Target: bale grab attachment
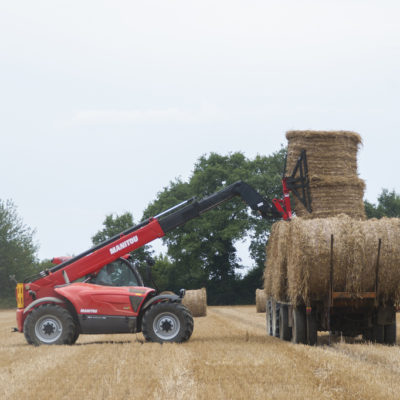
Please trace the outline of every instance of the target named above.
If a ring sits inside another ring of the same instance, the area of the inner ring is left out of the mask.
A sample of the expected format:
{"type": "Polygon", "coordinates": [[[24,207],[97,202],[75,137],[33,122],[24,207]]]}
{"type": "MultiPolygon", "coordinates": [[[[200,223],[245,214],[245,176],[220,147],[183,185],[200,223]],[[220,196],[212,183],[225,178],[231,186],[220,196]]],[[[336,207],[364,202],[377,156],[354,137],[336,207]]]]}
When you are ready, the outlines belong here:
{"type": "Polygon", "coordinates": [[[272,201],[275,207],[284,220],[289,220],[293,217],[290,198],[290,192],[302,203],[306,210],[310,213],[312,212],[311,203],[310,187],[309,185],[308,168],[306,150],[302,150],[291,175],[289,176],[285,176],[287,156],[285,159],[284,173],[282,178],[283,194],[284,195],[283,199],[273,199],[272,201]]]}

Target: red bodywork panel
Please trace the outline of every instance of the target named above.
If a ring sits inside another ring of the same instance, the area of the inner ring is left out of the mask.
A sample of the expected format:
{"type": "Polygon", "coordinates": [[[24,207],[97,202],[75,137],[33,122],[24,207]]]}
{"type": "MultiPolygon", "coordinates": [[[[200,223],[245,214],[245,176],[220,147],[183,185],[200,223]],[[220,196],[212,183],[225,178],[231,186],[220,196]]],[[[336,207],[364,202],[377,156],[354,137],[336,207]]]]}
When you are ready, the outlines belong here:
{"type": "MultiPolygon", "coordinates": [[[[29,292],[34,292],[35,298],[54,297],[59,299],[68,298],[74,305],[78,314],[80,309],[90,307],[86,301],[96,303],[99,311],[104,309],[104,313],[116,313],[111,315],[134,315],[133,311],[130,306],[129,297],[136,292],[126,292],[133,288],[102,286],[84,283],[76,283],[56,288],[57,286],[66,284],[66,277],[72,282],[85,276],[97,272],[106,265],[156,239],[165,235],[157,219],[152,219],[148,224],[135,231],[121,237],[113,242],[85,256],[57,271],[35,281],[24,285],[24,308],[28,306],[35,300],[29,292]],[[129,306],[130,310],[122,308],[129,306]],[[78,294],[78,290],[84,292],[78,294]]],[[[18,309],[17,316],[18,330],[22,332],[24,320],[27,314],[23,314],[24,309],[18,309]]],[[[146,295],[155,290],[148,288],[138,287],[137,291],[146,289],[146,295]]]]}
{"type": "Polygon", "coordinates": [[[272,201],[277,210],[281,213],[284,220],[290,220],[292,217],[292,213],[290,199],[290,190],[289,190],[286,182],[286,178],[283,178],[282,182],[284,198],[282,199],[277,199],[275,197],[272,201]]]}
{"type": "Polygon", "coordinates": [[[73,257],[65,256],[61,256],[59,257],[54,257],[51,261],[52,263],[57,265],[62,263],[72,258],[73,257]]]}
{"type": "Polygon", "coordinates": [[[150,293],[155,292],[155,290],[147,287],[116,287],[104,286],[86,283],[74,283],[59,288],[55,288],[55,292],[69,300],[73,305],[78,315],[83,314],[113,315],[124,316],[137,316],[140,308],[144,300],[150,293]],[[137,299],[140,305],[136,311],[132,309],[130,297],[133,296],[141,299],[137,299]]]}

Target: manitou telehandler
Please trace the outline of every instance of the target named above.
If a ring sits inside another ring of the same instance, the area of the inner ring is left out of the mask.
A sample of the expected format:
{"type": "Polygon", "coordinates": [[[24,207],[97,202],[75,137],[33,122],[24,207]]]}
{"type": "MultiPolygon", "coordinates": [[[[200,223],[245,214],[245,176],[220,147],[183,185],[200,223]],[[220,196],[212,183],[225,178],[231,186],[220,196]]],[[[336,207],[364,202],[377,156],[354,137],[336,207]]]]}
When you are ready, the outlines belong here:
{"type": "Polygon", "coordinates": [[[193,219],[212,209],[235,196],[240,196],[253,210],[258,212],[265,218],[278,218],[291,219],[290,191],[311,211],[308,184],[306,155],[303,151],[291,176],[283,178],[284,199],[274,199],[271,204],[245,182],[239,181],[199,201],[193,199],[185,201],[127,230],[72,258],[59,258],[53,260],[57,265],[17,284],[16,292],[17,304],[17,331],[23,332],[28,343],[36,345],[47,344],[73,344],[80,334],[131,333],[142,332],[146,340],[158,342],[182,342],[189,339],[193,330],[193,318],[188,309],[180,303],[186,291],[182,289],[179,295],[162,294],[158,295],[154,289],[144,286],[143,281],[128,254],[193,219]]]}

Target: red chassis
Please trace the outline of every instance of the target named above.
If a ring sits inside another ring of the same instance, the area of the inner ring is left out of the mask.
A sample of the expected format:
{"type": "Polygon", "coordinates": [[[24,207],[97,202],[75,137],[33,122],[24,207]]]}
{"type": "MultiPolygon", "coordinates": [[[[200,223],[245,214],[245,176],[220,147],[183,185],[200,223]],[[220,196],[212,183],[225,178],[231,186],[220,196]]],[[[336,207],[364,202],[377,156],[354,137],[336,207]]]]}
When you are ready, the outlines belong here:
{"type": "MultiPolygon", "coordinates": [[[[17,310],[18,331],[23,332],[24,321],[31,310],[40,304],[54,302],[62,307],[73,307],[79,320],[87,318],[93,319],[93,315],[110,316],[137,317],[143,303],[150,293],[155,293],[154,289],[137,286],[130,287],[126,286],[120,287],[101,286],[89,283],[73,282],[76,280],[97,272],[106,265],[127,254],[164,235],[157,219],[153,219],[145,226],[126,235],[104,247],[93,252],[65,267],[52,272],[33,282],[24,284],[23,293],[24,307],[17,310]]],[[[69,259],[63,258],[59,261],[65,262],[69,259]]]]}

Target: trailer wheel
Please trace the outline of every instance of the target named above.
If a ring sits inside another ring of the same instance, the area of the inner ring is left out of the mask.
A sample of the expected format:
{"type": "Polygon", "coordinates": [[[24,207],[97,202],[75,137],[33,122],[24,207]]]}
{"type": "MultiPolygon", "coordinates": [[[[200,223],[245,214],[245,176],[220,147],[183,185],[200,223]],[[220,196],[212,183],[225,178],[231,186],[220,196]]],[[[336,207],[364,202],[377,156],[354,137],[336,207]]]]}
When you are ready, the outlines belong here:
{"type": "Polygon", "coordinates": [[[289,325],[288,310],[289,312],[288,305],[284,304],[281,304],[280,307],[279,325],[279,329],[280,339],[287,341],[290,341],[292,336],[292,329],[289,325]]]}
{"type": "Polygon", "coordinates": [[[372,329],[373,328],[369,328],[363,332],[362,336],[365,341],[371,341],[373,340],[372,329]]]}
{"type": "Polygon", "coordinates": [[[280,303],[273,301],[272,304],[272,335],[279,338],[280,336],[279,330],[280,318],[280,303]]]}
{"type": "Polygon", "coordinates": [[[24,331],[27,342],[34,345],[49,345],[72,344],[74,337],[76,334],[76,327],[72,316],[67,310],[59,306],[52,304],[44,304],[33,310],[26,318],[24,324],[24,331]]]}
{"type": "Polygon", "coordinates": [[[292,338],[292,342],[295,343],[307,344],[306,323],[306,316],[305,307],[297,307],[293,309],[293,317],[292,338]]]}
{"type": "Polygon", "coordinates": [[[162,302],[152,306],[144,312],[142,323],[142,332],[146,340],[152,342],[164,343],[165,342],[176,342],[178,343],[187,341],[190,337],[192,335],[194,324],[192,316],[189,310],[180,303],[162,302]]]}
{"type": "Polygon", "coordinates": [[[311,313],[307,314],[306,320],[307,324],[307,343],[311,346],[313,346],[317,344],[318,330],[318,326],[315,312],[311,311],[311,313]]]}
{"type": "Polygon", "coordinates": [[[384,329],[384,343],[390,345],[394,345],[396,342],[396,322],[393,323],[385,326],[384,329]]]}
{"type": "Polygon", "coordinates": [[[381,325],[376,323],[373,325],[372,334],[372,341],[382,344],[385,342],[385,329],[384,325],[381,325]]]}
{"type": "Polygon", "coordinates": [[[267,335],[272,336],[272,302],[269,298],[266,303],[266,327],[267,335]]]}

